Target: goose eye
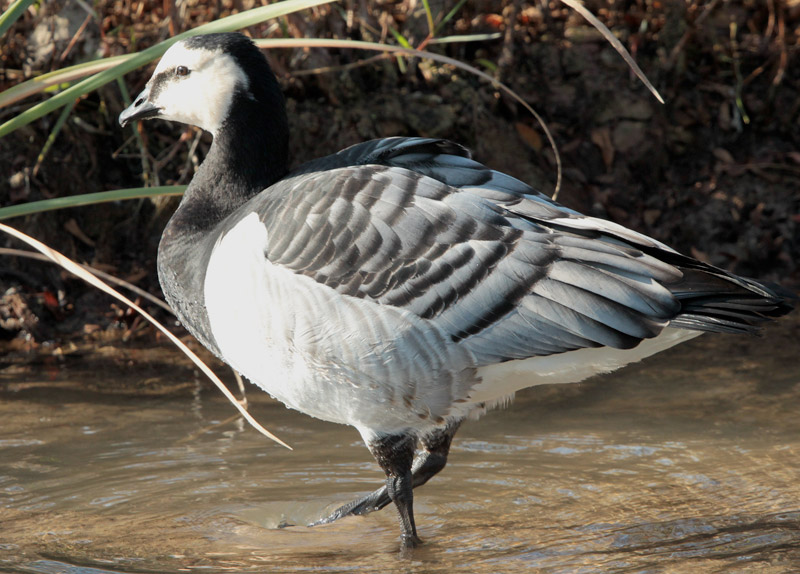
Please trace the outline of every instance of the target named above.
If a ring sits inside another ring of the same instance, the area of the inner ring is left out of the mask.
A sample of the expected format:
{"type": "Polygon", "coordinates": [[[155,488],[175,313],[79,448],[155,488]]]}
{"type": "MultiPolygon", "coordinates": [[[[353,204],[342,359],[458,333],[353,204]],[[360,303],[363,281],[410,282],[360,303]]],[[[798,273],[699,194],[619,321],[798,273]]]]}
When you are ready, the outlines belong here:
{"type": "Polygon", "coordinates": [[[185,66],[180,65],[182,66],[177,66],[175,70],[175,74],[178,76],[187,76],[189,73],[189,69],[185,66]]]}

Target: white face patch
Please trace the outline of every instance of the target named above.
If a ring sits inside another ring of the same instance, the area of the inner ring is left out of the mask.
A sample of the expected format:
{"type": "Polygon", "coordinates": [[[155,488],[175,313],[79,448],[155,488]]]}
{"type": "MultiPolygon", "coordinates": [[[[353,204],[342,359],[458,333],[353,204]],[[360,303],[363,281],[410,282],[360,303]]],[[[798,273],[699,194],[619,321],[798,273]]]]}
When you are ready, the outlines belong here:
{"type": "Polygon", "coordinates": [[[182,41],[171,47],[163,56],[147,86],[150,91],[149,99],[152,104],[160,108],[159,117],[165,119],[197,126],[214,134],[218,131],[228,114],[236,87],[249,90],[249,82],[247,76],[232,57],[220,51],[212,51],[201,48],[188,49],[182,41]],[[178,75],[177,71],[180,66],[187,68],[188,74],[178,75]]]}

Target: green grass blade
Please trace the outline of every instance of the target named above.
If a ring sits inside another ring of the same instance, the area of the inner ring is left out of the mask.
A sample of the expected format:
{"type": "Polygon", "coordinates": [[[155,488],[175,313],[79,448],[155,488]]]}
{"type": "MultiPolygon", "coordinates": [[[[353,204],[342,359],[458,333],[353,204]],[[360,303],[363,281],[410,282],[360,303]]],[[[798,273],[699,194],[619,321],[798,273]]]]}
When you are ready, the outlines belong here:
{"type": "Polygon", "coordinates": [[[436,27],[434,35],[438,33],[444,25],[446,25],[458,12],[466,2],[466,0],[460,0],[448,13],[436,27]]]}
{"type": "MultiPolygon", "coordinates": [[[[77,80],[113,67],[117,64],[133,57],[137,54],[127,54],[83,63],[47,73],[19,84],[8,89],[0,94],[0,109],[25,98],[38,94],[52,86],[77,80]]],[[[441,38],[435,38],[428,42],[432,44],[441,43],[464,42],[491,40],[501,37],[500,32],[490,34],[458,35],[441,38]]]]}
{"type": "Polygon", "coordinates": [[[429,37],[433,38],[435,36],[436,28],[434,24],[434,21],[431,9],[428,0],[422,0],[426,15],[429,31],[429,37]]]}
{"type": "Polygon", "coordinates": [[[116,190],[49,199],[0,208],[0,220],[42,212],[67,208],[79,207],[101,203],[116,201],[152,197],[162,195],[181,195],[187,186],[161,186],[149,188],[135,188],[116,190]]]}
{"type": "Polygon", "coordinates": [[[391,26],[388,26],[389,30],[392,34],[396,40],[403,48],[412,49],[412,47],[408,40],[397,30],[391,26]]]}
{"type": "Polygon", "coordinates": [[[36,163],[33,172],[36,176],[40,166],[49,152],[62,128],[75,106],[77,100],[75,100],[64,107],[48,137],[41,151],[37,157],[36,163]]]}
{"type": "Polygon", "coordinates": [[[233,31],[290,13],[331,2],[334,0],[287,0],[278,3],[253,9],[205,24],[169,39],[134,55],[111,68],[85,79],[46,101],[42,102],[23,112],[0,126],[0,137],[7,135],[17,129],[61,107],[73,99],[99,88],[121,76],[158,58],[174,43],[187,37],[202,34],[233,31]]]}
{"type": "Polygon", "coordinates": [[[489,70],[493,73],[495,73],[498,69],[498,65],[493,62],[487,59],[482,58],[475,61],[489,70]]]}
{"type": "Polygon", "coordinates": [[[0,37],[4,36],[7,31],[19,18],[32,3],[35,0],[15,0],[9,7],[0,17],[0,37]]]}
{"type": "Polygon", "coordinates": [[[53,86],[74,81],[110,68],[134,56],[136,54],[126,54],[83,63],[46,73],[16,85],[0,93],[0,109],[25,98],[38,94],[53,86]]]}
{"type": "Polygon", "coordinates": [[[450,36],[439,38],[434,38],[428,41],[428,44],[436,44],[459,43],[496,40],[497,39],[502,38],[502,33],[489,33],[487,34],[459,35],[450,36]]]}
{"type": "MultiPolygon", "coordinates": [[[[389,25],[389,30],[395,38],[398,43],[404,48],[409,49],[413,49],[411,45],[407,39],[398,31],[389,25]]],[[[404,60],[402,57],[398,56],[396,60],[399,69],[402,74],[404,74],[408,71],[404,60]]]]}
{"type": "MultiPolygon", "coordinates": [[[[254,41],[261,48],[336,48],[359,49],[392,53],[396,56],[404,55],[432,59],[464,70],[488,82],[507,93],[527,109],[541,124],[550,143],[554,150],[558,171],[556,190],[560,187],[561,172],[560,167],[560,156],[551,135],[538,114],[515,92],[485,73],[463,62],[438,54],[378,43],[339,39],[305,39],[286,38],[282,39],[262,39],[254,41]]],[[[151,188],[137,188],[53,199],[0,208],[0,220],[35,213],[41,211],[88,205],[95,203],[156,196],[164,194],[180,194],[186,186],[163,186],[151,188]]],[[[484,62],[490,70],[495,66],[490,62],[484,62]]]]}

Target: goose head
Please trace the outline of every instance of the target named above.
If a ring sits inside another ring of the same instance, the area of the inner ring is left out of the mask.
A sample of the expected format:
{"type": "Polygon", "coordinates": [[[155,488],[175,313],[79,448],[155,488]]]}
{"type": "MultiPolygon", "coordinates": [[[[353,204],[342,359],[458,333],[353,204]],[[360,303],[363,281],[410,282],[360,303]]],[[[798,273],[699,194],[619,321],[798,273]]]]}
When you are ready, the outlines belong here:
{"type": "Polygon", "coordinates": [[[196,126],[216,135],[231,117],[233,109],[243,102],[252,102],[270,105],[269,99],[278,104],[282,114],[283,102],[277,82],[264,57],[249,38],[236,33],[196,36],[177,42],[167,50],[143,90],[119,116],[119,122],[123,127],[132,121],[159,118],[196,126]]]}

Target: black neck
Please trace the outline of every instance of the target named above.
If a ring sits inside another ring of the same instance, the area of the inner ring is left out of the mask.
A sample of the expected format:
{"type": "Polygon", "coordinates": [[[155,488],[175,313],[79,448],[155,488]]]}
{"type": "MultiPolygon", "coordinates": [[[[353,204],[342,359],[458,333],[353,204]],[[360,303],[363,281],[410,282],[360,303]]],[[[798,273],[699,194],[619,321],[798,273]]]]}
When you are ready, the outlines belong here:
{"type": "Polygon", "coordinates": [[[186,191],[180,206],[171,222],[180,225],[184,232],[189,231],[203,232],[209,230],[252,197],[267,188],[286,174],[288,162],[288,128],[281,94],[277,93],[278,101],[264,102],[262,98],[255,99],[244,93],[239,92],[235,95],[231,106],[232,114],[223,124],[215,136],[208,154],[186,191]]]}
{"type": "Polygon", "coordinates": [[[221,225],[231,214],[253,197],[268,188],[286,174],[288,165],[288,124],[282,92],[266,61],[250,41],[227,35],[222,37],[198,37],[205,41],[228,41],[228,48],[247,75],[247,82],[236,88],[225,120],[214,135],[214,140],[207,156],[189,185],[179,206],[163,233],[158,253],[158,273],[164,294],[180,320],[204,345],[219,355],[209,324],[204,297],[204,285],[206,270],[214,245],[225,230],[221,225]]]}

